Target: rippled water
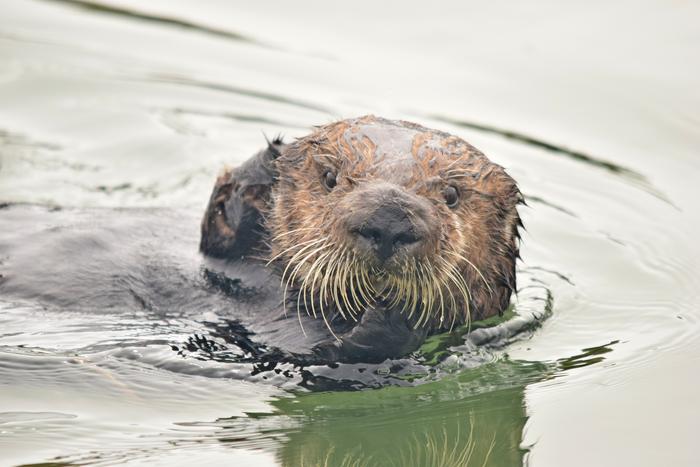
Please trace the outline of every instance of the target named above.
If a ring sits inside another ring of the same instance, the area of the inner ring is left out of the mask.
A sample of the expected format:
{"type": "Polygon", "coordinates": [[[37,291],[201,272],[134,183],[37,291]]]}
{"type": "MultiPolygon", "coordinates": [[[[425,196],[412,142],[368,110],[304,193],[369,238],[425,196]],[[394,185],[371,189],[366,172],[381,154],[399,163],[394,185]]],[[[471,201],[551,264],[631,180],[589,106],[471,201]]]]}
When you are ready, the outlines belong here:
{"type": "MultiPolygon", "coordinates": [[[[194,238],[214,177],[222,165],[239,163],[259,148],[265,135],[302,135],[313,125],[367,113],[411,120],[461,135],[509,170],[526,194],[522,276],[550,291],[553,315],[531,338],[486,355],[487,364],[452,372],[428,384],[361,391],[299,392],[262,381],[242,381],[225,361],[181,357],[171,349],[208,332],[201,317],[184,313],[153,316],[134,309],[96,314],[77,309],[51,310],[38,303],[0,298],[0,458],[4,466],[36,463],[157,465],[464,465],[522,465],[542,466],[699,465],[694,442],[700,431],[699,247],[694,235],[700,225],[697,180],[700,170],[700,36],[698,4],[679,1],[610,2],[603,4],[540,1],[536,4],[360,2],[344,5],[313,1],[235,5],[230,2],[7,0],[0,19],[0,202],[23,202],[75,208],[173,208],[181,212],[183,237],[194,238]]],[[[0,266],[14,255],[0,247],[0,266]]],[[[195,243],[182,261],[196,260],[195,243]]]]}

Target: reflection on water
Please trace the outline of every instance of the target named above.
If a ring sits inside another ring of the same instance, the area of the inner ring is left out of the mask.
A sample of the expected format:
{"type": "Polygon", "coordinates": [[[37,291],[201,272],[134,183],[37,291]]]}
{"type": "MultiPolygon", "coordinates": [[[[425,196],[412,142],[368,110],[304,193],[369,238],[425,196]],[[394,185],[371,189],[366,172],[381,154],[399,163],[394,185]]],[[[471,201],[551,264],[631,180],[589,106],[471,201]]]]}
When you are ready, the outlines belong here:
{"type": "MultiPolygon", "coordinates": [[[[271,412],[249,412],[244,416],[221,418],[208,422],[184,422],[157,438],[146,437],[138,441],[137,447],[99,451],[75,456],[58,456],[50,461],[62,465],[105,465],[142,458],[159,458],[167,450],[189,451],[202,449],[203,445],[215,445],[232,450],[249,449],[273,452],[281,466],[397,465],[406,466],[520,465],[526,450],[521,448],[521,435],[526,418],[522,389],[529,383],[548,377],[554,369],[542,364],[503,360],[432,384],[409,388],[389,388],[351,393],[333,392],[282,397],[271,402],[271,412]]],[[[24,418],[43,423],[62,418],[61,414],[23,414],[24,418]]]]}
{"type": "Polygon", "coordinates": [[[619,343],[619,341],[614,341],[601,346],[583,349],[582,348],[583,353],[563,359],[559,362],[562,369],[565,370],[587,366],[602,362],[606,359],[602,356],[612,351],[612,346],[619,343]]]}
{"type": "Polygon", "coordinates": [[[220,37],[227,39],[248,42],[256,42],[240,34],[230,31],[209,27],[205,25],[195,23],[182,19],[159,15],[153,15],[142,12],[135,9],[126,8],[122,8],[112,5],[95,2],[78,0],[44,0],[70,5],[90,11],[118,16],[133,20],[152,22],[157,24],[177,27],[177,28],[193,30],[197,32],[220,37]]]}
{"type": "Polygon", "coordinates": [[[322,465],[328,459],[327,465],[338,465],[351,459],[357,465],[520,465],[524,452],[520,447],[522,430],[526,419],[523,401],[523,389],[526,383],[544,378],[548,370],[545,365],[520,362],[500,361],[437,383],[411,388],[393,388],[352,394],[332,393],[300,396],[294,399],[282,399],[274,404],[281,414],[305,421],[300,429],[291,432],[279,455],[282,465],[322,465]]]}
{"type": "MultiPolygon", "coordinates": [[[[480,333],[483,347],[469,346],[458,336],[443,336],[422,363],[442,362],[436,367],[352,367],[324,368],[264,367],[254,373],[237,352],[225,303],[190,296],[190,306],[148,304],[136,288],[132,306],[105,310],[45,308],[38,300],[21,303],[0,295],[0,456],[7,465],[192,465],[496,465],[695,465],[694,445],[700,411],[694,392],[698,385],[700,254],[693,233],[700,225],[696,204],[700,109],[697,6],[691,2],[623,1],[595,6],[541,0],[527,5],[448,1],[433,10],[417,3],[361,2],[352,8],[331,8],[314,1],[235,5],[227,1],[11,0],[4,5],[0,28],[0,207],[22,202],[61,207],[96,208],[136,219],[146,212],[122,208],[176,208],[172,222],[186,238],[193,238],[214,177],[223,165],[238,163],[263,145],[264,135],[294,137],[336,118],[372,113],[412,120],[464,136],[516,177],[527,199],[520,292],[514,308],[521,314],[553,311],[542,327],[512,340],[498,331],[480,333]]],[[[200,266],[193,247],[160,237],[158,242],[176,250],[178,278],[200,266]]],[[[134,253],[145,276],[155,279],[163,272],[146,249],[134,253]]],[[[9,250],[0,233],[0,294],[9,267],[20,252],[9,250]]],[[[26,241],[21,254],[30,254],[34,244],[26,241]]]]}

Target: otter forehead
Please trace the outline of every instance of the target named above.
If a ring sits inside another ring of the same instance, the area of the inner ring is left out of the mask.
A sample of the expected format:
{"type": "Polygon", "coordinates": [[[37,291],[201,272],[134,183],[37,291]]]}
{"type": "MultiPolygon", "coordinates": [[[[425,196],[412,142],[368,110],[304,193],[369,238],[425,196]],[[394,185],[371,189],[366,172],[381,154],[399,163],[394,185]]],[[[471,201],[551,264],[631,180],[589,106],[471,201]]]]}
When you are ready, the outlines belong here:
{"type": "Polygon", "coordinates": [[[371,157],[376,164],[409,163],[414,161],[413,154],[414,141],[419,133],[411,128],[375,123],[350,126],[344,132],[342,136],[347,144],[363,157],[369,155],[364,152],[367,145],[371,148],[371,157]]]}
{"type": "Polygon", "coordinates": [[[433,158],[437,154],[454,159],[469,155],[471,147],[465,142],[454,136],[425,128],[412,123],[397,121],[391,121],[370,116],[347,122],[348,126],[343,129],[342,138],[347,145],[354,150],[355,155],[362,157],[371,156],[374,163],[383,165],[399,163],[412,164],[419,162],[424,162],[426,158],[433,158]]]}
{"type": "Polygon", "coordinates": [[[422,177],[431,172],[434,174],[442,168],[449,166],[456,160],[469,163],[477,159],[481,160],[485,158],[480,152],[458,137],[408,122],[387,120],[370,115],[354,119],[345,120],[322,127],[310,135],[297,142],[307,155],[326,153],[341,157],[344,164],[363,176],[372,176],[394,181],[398,183],[407,183],[416,172],[420,172],[422,177]]]}

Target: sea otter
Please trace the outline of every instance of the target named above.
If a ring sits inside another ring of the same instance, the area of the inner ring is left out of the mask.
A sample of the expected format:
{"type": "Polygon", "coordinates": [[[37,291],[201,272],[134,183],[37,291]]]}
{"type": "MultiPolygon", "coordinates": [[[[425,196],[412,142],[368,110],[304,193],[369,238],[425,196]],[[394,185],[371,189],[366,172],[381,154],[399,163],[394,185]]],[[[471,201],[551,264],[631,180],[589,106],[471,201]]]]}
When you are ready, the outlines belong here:
{"type": "Polygon", "coordinates": [[[515,264],[519,254],[519,218],[517,207],[524,200],[515,182],[504,170],[471,145],[456,136],[408,122],[389,120],[370,115],[319,126],[310,134],[287,144],[278,138],[238,168],[225,171],[216,182],[202,222],[200,248],[203,255],[234,263],[260,263],[280,278],[279,320],[304,332],[305,323],[322,322],[329,335],[315,341],[310,354],[323,361],[376,361],[406,355],[420,346],[427,336],[505,311],[516,288],[515,264]]]}
{"type": "MultiPolygon", "coordinates": [[[[276,139],[242,165],[221,175],[217,180],[199,232],[200,213],[188,208],[67,208],[0,203],[0,305],[38,308],[42,313],[79,314],[98,328],[103,317],[138,324],[173,337],[172,349],[179,353],[204,345],[207,358],[218,358],[210,349],[221,348],[225,360],[266,367],[282,361],[303,368],[337,362],[377,363],[411,354],[431,334],[502,312],[515,288],[515,266],[519,246],[517,206],[523,199],[512,177],[460,138],[414,124],[368,116],[324,125],[307,136],[288,143],[276,139]],[[183,345],[181,335],[194,335],[194,341],[183,345]]],[[[109,335],[94,348],[115,346],[109,335]]]]}

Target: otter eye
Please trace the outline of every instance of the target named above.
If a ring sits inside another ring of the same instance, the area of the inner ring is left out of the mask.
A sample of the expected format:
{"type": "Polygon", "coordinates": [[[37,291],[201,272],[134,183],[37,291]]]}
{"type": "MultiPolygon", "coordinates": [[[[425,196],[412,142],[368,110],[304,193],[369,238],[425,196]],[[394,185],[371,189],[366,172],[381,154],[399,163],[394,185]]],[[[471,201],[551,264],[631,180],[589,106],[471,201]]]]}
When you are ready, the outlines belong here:
{"type": "Polygon", "coordinates": [[[450,185],[444,189],[443,194],[446,203],[448,207],[453,208],[456,206],[459,200],[459,192],[455,187],[450,185]]]}
{"type": "Polygon", "coordinates": [[[324,174],[322,178],[324,186],[329,190],[332,190],[337,184],[336,174],[329,170],[324,173],[324,174]]]}

